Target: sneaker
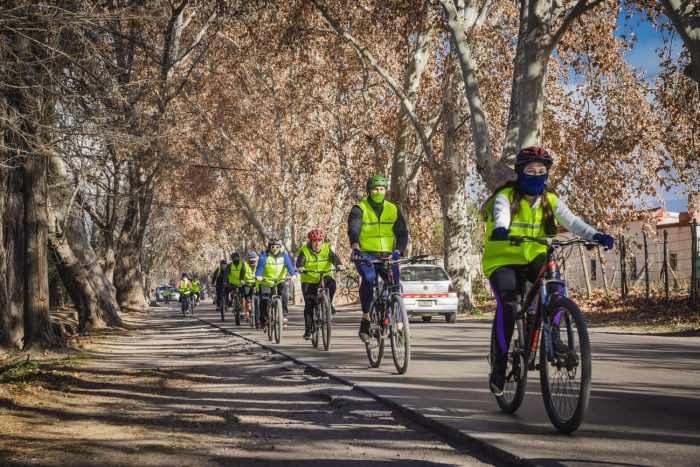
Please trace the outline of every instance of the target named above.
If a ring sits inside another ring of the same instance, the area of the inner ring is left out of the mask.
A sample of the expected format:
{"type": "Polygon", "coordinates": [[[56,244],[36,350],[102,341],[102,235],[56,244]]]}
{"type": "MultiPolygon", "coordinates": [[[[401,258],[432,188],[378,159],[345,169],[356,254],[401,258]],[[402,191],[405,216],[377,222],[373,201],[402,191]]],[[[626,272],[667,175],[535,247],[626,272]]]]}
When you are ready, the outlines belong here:
{"type": "Polygon", "coordinates": [[[489,386],[492,393],[496,396],[502,396],[504,388],[505,382],[505,377],[506,365],[499,360],[501,359],[495,359],[489,379],[489,386]]]}
{"type": "Polygon", "coordinates": [[[306,330],[303,336],[304,341],[305,340],[307,340],[311,339],[312,335],[310,331],[308,330],[306,330]]]}
{"type": "Polygon", "coordinates": [[[285,327],[288,323],[288,318],[287,316],[283,316],[283,325],[285,325],[285,327]]]}
{"type": "Polygon", "coordinates": [[[567,356],[569,352],[568,345],[561,340],[560,333],[560,328],[556,324],[552,326],[552,339],[553,349],[555,353],[560,356],[567,356]]]}
{"type": "Polygon", "coordinates": [[[370,341],[370,337],[369,333],[370,329],[370,322],[369,320],[361,319],[360,329],[359,330],[358,335],[361,340],[365,343],[369,342],[370,341]]]}
{"type": "Polygon", "coordinates": [[[262,320],[258,323],[258,329],[264,330],[266,325],[266,322],[262,320]]]}

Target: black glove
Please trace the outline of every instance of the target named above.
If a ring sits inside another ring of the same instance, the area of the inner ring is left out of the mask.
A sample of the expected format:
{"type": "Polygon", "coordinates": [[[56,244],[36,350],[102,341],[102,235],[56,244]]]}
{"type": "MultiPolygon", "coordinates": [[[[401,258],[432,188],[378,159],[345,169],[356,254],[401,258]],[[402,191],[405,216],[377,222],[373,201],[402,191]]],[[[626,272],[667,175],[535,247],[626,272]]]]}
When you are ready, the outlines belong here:
{"type": "Polygon", "coordinates": [[[495,241],[503,241],[508,240],[508,236],[510,235],[510,230],[504,227],[496,227],[498,228],[494,228],[491,235],[490,240],[495,241]]]}
{"type": "Polygon", "coordinates": [[[601,233],[596,233],[592,238],[600,244],[605,246],[607,250],[611,250],[614,246],[614,238],[611,236],[607,234],[601,233]]]}
{"type": "Polygon", "coordinates": [[[352,249],[351,255],[351,259],[360,259],[361,257],[361,251],[358,249],[352,249]]]}

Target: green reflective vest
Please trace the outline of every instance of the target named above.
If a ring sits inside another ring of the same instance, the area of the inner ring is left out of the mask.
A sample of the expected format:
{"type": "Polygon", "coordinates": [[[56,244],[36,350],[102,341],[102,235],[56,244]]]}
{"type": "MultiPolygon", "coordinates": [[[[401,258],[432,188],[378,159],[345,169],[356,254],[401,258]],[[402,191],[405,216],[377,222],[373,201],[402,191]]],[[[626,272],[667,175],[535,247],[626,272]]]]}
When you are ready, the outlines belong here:
{"type": "MultiPolygon", "coordinates": [[[[487,216],[486,234],[482,259],[483,274],[488,278],[497,268],[508,265],[522,265],[531,263],[541,254],[546,253],[548,247],[532,242],[526,242],[519,246],[511,246],[508,241],[494,241],[490,240],[494,225],[493,205],[495,200],[495,195],[486,206],[487,216]]],[[[524,197],[520,202],[520,207],[516,216],[512,219],[509,227],[511,236],[528,236],[542,238],[547,238],[542,222],[543,216],[541,201],[537,208],[533,209],[524,197]]],[[[504,194],[512,203],[514,188],[510,187],[502,190],[498,194],[504,194]]],[[[554,193],[545,193],[553,210],[558,199],[554,193]]]]}
{"type": "Polygon", "coordinates": [[[178,291],[182,294],[186,294],[190,292],[191,290],[191,285],[188,279],[181,279],[179,284],[178,291]]]}
{"type": "MultiPolygon", "coordinates": [[[[306,261],[304,266],[305,270],[301,275],[301,282],[314,284],[319,283],[321,278],[320,274],[310,274],[305,271],[327,271],[331,268],[329,259],[330,253],[330,245],[327,243],[323,243],[321,250],[318,254],[313,251],[308,241],[305,245],[300,248],[300,253],[304,254],[306,261]]],[[[330,272],[323,274],[324,277],[328,277],[330,272]]]]}
{"type": "Polygon", "coordinates": [[[245,266],[244,281],[249,284],[254,282],[255,280],[255,273],[256,265],[251,265],[248,263],[246,263],[245,266]]]}
{"type": "Polygon", "coordinates": [[[244,266],[245,263],[243,261],[239,261],[237,267],[234,262],[229,263],[229,267],[228,282],[229,284],[239,286],[240,284],[240,276],[241,270],[244,266]]]}
{"type": "Polygon", "coordinates": [[[395,237],[393,229],[395,223],[398,217],[398,210],[395,204],[384,201],[380,219],[379,220],[368,199],[364,199],[357,205],[363,212],[363,222],[360,234],[360,250],[370,252],[392,252],[394,248],[395,237]]]}
{"type": "Polygon", "coordinates": [[[266,261],[262,275],[263,279],[258,283],[272,287],[277,281],[284,279],[286,270],[284,262],[284,254],[280,252],[279,256],[275,256],[268,252],[266,256],[266,261]]]}
{"type": "Polygon", "coordinates": [[[200,285],[200,281],[197,279],[193,279],[191,282],[191,288],[193,292],[198,293],[201,291],[200,285]]]}

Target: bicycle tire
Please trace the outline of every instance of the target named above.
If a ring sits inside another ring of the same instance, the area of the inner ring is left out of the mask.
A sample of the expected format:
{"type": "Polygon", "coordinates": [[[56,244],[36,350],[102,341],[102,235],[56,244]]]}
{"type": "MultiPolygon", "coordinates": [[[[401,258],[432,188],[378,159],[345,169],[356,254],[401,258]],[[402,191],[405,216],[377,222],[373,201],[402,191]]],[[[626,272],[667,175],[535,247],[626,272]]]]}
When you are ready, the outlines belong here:
{"type": "Polygon", "coordinates": [[[318,348],[319,338],[319,331],[321,326],[320,323],[320,313],[319,304],[317,303],[314,307],[313,311],[312,320],[311,342],[313,348],[318,348]]]}
{"type": "Polygon", "coordinates": [[[228,298],[228,293],[225,292],[221,300],[221,306],[220,310],[221,316],[221,321],[225,321],[225,315],[228,310],[227,302],[228,298]]]}
{"type": "Polygon", "coordinates": [[[251,311],[250,328],[256,328],[259,322],[259,299],[254,293],[252,299],[251,311]]]}
{"type": "Polygon", "coordinates": [[[405,374],[410,366],[411,353],[410,332],[408,317],[402,297],[396,294],[391,296],[390,307],[390,317],[391,321],[390,326],[390,339],[392,351],[392,357],[396,368],[399,374],[405,374]]]}
{"type": "Polygon", "coordinates": [[[376,301],[372,309],[370,315],[370,340],[365,344],[367,354],[371,367],[376,368],[380,367],[383,361],[384,353],[384,340],[381,335],[381,330],[379,324],[379,310],[377,309],[380,305],[378,301],[376,301]]]}
{"type": "MultiPolygon", "coordinates": [[[[514,329],[513,341],[509,350],[506,371],[506,376],[502,396],[495,396],[497,402],[502,411],[506,413],[513,413],[518,410],[522,403],[526,391],[527,377],[527,367],[520,351],[520,335],[522,332],[522,324],[516,321],[516,325],[514,329]]],[[[492,332],[490,362],[494,361],[497,345],[492,332]]]]}
{"type": "Polygon", "coordinates": [[[274,316],[272,309],[273,305],[273,301],[268,300],[268,305],[266,315],[266,328],[269,342],[273,342],[273,332],[274,320],[273,316],[274,316]]]}
{"type": "Polygon", "coordinates": [[[183,316],[186,316],[187,312],[187,308],[186,297],[183,295],[181,295],[180,299],[181,311],[183,316]]]}
{"type": "Polygon", "coordinates": [[[591,366],[591,353],[589,337],[583,315],[578,306],[567,297],[559,295],[553,295],[547,311],[552,318],[559,313],[563,314],[560,323],[560,338],[570,349],[565,359],[559,356],[554,356],[554,362],[550,362],[547,355],[545,338],[541,338],[540,373],[543,401],[550,420],[557,430],[563,433],[571,433],[579,428],[584,418],[590,398],[591,366]],[[580,377],[580,384],[571,382],[580,377]]]}
{"type": "Polygon", "coordinates": [[[195,312],[196,304],[196,300],[194,296],[195,295],[191,295],[191,301],[190,305],[191,311],[191,315],[194,316],[195,312]]]}
{"type": "Polygon", "coordinates": [[[234,293],[234,302],[233,304],[234,308],[235,320],[235,324],[240,327],[241,319],[241,306],[240,297],[238,293],[234,293]]]}
{"type": "Polygon", "coordinates": [[[275,303],[274,311],[275,315],[275,325],[274,329],[275,343],[278,344],[282,341],[283,323],[283,313],[281,300],[278,298],[276,298],[274,303],[275,303]]]}
{"type": "Polygon", "coordinates": [[[323,344],[325,351],[329,351],[331,344],[331,307],[330,300],[328,296],[324,294],[321,298],[319,305],[320,306],[321,328],[323,344]]]}

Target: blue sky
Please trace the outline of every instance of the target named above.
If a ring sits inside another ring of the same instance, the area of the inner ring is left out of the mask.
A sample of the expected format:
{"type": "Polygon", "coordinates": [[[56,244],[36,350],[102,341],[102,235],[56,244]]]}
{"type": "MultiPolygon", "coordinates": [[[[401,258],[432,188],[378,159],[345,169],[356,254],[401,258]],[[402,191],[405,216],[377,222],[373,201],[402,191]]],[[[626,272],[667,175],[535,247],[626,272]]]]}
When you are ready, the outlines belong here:
{"type": "MultiPolygon", "coordinates": [[[[656,49],[661,45],[662,41],[661,34],[649,23],[636,16],[625,22],[624,15],[621,14],[617,24],[622,27],[619,34],[624,34],[625,25],[632,30],[637,38],[634,48],[624,57],[630,64],[643,70],[652,75],[656,75],[659,71],[659,66],[660,60],[657,54],[656,49]]],[[[683,193],[684,187],[678,187],[669,191],[661,190],[661,195],[664,199],[667,210],[672,211],[687,211],[687,198],[683,193]]],[[[677,54],[681,46],[680,40],[677,40],[674,48],[677,54]]],[[[657,206],[661,203],[657,201],[655,204],[657,206]]]]}

